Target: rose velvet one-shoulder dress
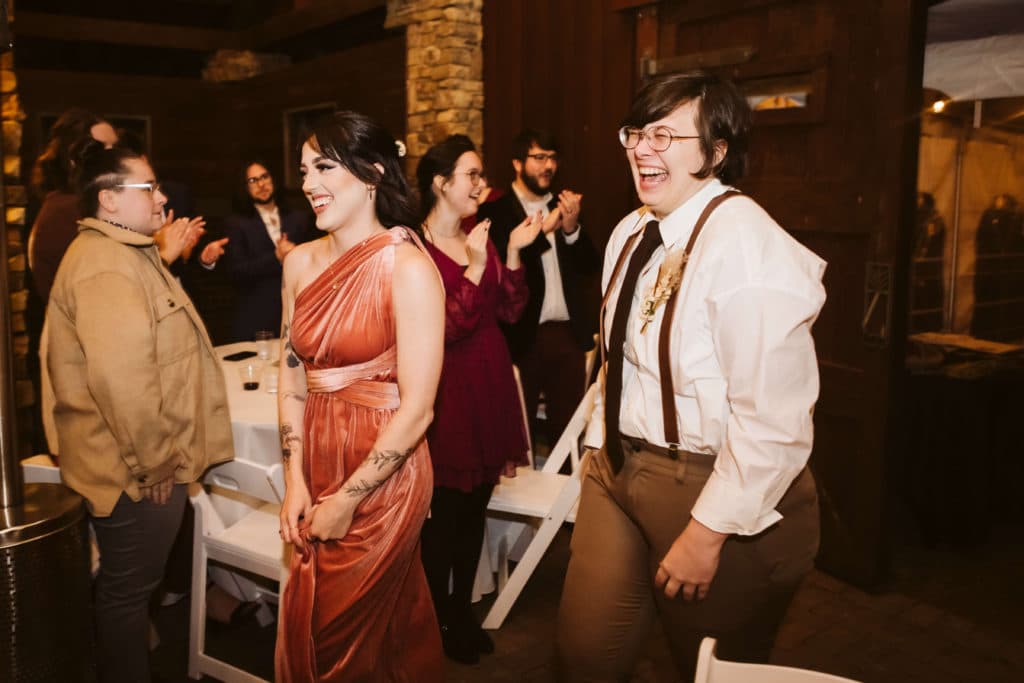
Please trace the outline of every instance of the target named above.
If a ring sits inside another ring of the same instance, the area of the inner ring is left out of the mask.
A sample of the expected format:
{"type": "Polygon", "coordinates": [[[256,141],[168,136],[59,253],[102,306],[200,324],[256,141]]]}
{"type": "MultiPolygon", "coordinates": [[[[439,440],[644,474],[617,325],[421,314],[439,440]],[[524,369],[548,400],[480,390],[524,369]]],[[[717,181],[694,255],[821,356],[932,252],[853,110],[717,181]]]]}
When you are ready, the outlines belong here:
{"type": "MultiPolygon", "coordinates": [[[[425,439],[385,484],[368,495],[360,504],[345,538],[309,544],[305,553],[294,552],[288,582],[282,594],[276,657],[278,682],[335,681],[439,681],[444,675],[437,623],[420,559],[419,534],[429,509],[433,480],[428,450],[425,439]]],[[[303,426],[303,472],[313,501],[337,491],[351,473],[360,466],[399,405],[396,371],[396,340],[391,288],[396,245],[415,239],[405,228],[394,228],[351,248],[296,297],[290,334],[292,346],[306,368],[308,393],[303,426]]]]}

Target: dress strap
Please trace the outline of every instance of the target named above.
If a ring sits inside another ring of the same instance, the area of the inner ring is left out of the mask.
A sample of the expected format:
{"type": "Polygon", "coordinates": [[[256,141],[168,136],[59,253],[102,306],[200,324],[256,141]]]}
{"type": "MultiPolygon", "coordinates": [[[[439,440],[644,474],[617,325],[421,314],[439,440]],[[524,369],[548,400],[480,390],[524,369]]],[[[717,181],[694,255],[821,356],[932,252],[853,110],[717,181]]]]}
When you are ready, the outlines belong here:
{"type": "Polygon", "coordinates": [[[331,393],[346,401],[374,409],[397,409],[400,404],[398,385],[394,382],[380,381],[371,378],[394,369],[397,362],[397,348],[393,346],[380,355],[366,362],[335,368],[307,369],[306,374],[307,390],[311,393],[331,393]]]}

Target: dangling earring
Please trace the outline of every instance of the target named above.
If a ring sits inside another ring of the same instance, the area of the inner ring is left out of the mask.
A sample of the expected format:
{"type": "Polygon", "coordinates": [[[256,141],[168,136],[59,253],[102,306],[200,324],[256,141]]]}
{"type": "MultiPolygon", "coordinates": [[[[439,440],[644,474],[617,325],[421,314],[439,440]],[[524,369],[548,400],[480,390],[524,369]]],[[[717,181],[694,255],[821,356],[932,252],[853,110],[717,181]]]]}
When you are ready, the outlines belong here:
{"type": "Polygon", "coordinates": [[[367,185],[368,198],[372,201],[374,198],[374,192],[376,188],[372,185],[367,185]]]}

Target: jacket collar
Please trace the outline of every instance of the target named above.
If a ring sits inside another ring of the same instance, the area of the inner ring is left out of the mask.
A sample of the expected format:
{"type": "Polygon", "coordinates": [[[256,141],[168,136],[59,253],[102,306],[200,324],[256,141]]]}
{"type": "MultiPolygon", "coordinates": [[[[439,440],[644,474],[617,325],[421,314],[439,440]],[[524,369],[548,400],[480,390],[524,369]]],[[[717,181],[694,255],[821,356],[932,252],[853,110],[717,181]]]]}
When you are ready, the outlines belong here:
{"type": "Polygon", "coordinates": [[[96,218],[88,217],[81,219],[78,223],[80,232],[91,230],[97,231],[114,240],[127,245],[139,247],[146,247],[156,245],[153,238],[134,231],[96,218]]]}

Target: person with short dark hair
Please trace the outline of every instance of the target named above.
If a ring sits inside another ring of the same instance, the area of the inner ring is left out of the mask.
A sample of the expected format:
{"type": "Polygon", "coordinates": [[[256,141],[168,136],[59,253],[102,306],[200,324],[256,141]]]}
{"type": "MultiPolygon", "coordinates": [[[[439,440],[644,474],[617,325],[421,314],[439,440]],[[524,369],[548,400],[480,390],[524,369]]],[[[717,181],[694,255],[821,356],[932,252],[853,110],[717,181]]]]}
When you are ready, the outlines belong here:
{"type": "Polygon", "coordinates": [[[283,261],[295,246],[316,238],[312,214],[308,209],[289,206],[283,199],[268,165],[261,160],[252,159],[243,164],[239,175],[241,192],[238,197],[238,210],[225,220],[225,235],[228,240],[225,258],[227,271],[235,289],[235,309],[231,330],[231,341],[252,341],[256,332],[265,330],[275,332],[281,330],[281,278],[283,261]]]}
{"type": "Polygon", "coordinates": [[[811,328],[824,302],[823,261],[785,232],[760,206],[731,187],[744,171],[750,113],[745,99],[732,83],[705,72],[656,77],[638,93],[619,133],[643,207],[627,215],[614,230],[605,253],[602,346],[608,356],[600,374],[602,392],[584,440],[593,450],[583,486],[559,616],[559,654],[569,680],[628,680],[652,624],[660,620],[681,678],[692,677],[701,638],[716,636],[722,658],[744,661],[767,661],[781,619],[802,578],[812,568],[819,537],[816,489],[806,465],[811,449],[818,374],[811,328]]]}
{"type": "Polygon", "coordinates": [[[531,431],[536,432],[538,403],[542,393],[545,399],[545,436],[550,447],[555,444],[582,398],[585,386],[585,355],[593,346],[593,334],[597,326],[587,296],[587,285],[599,268],[599,257],[580,221],[582,195],[566,189],[555,195],[553,185],[559,166],[559,145],[551,134],[542,130],[524,129],[514,138],[512,162],[515,178],[509,191],[500,198],[480,206],[477,219],[491,221],[490,233],[500,257],[504,260],[509,234],[528,216],[539,215],[543,220],[542,230],[531,244],[523,248],[521,255],[530,297],[519,320],[504,327],[513,361],[519,368],[531,431]]]}
{"type": "Polygon", "coordinates": [[[100,680],[106,682],[149,681],[148,646],[148,604],[163,575],[165,563],[180,524],[190,484],[211,465],[234,457],[223,374],[206,330],[187,295],[166,268],[152,236],[162,225],[164,197],[149,162],[134,152],[90,142],[76,164],[82,213],[78,234],[62,260],[53,285],[48,312],[46,361],[55,399],[54,413],[63,482],[86,499],[100,554],[100,570],[96,580],[95,602],[100,680]]]}
{"type": "Polygon", "coordinates": [[[275,666],[277,682],[384,681],[441,681],[443,658],[438,628],[420,558],[420,531],[429,510],[433,476],[425,434],[430,423],[443,356],[444,290],[436,269],[409,226],[417,221],[394,138],[372,118],[344,110],[319,122],[304,140],[301,153],[302,188],[326,237],[296,246],[284,262],[282,299],[284,313],[278,403],[286,491],[280,514],[281,538],[294,546],[287,586],[282,590],[275,666]]]}
{"type": "Polygon", "coordinates": [[[442,276],[446,289],[445,356],[433,423],[427,433],[435,476],[430,516],[423,528],[423,560],[440,626],[444,650],[451,659],[471,664],[494,651],[494,643],[482,629],[471,609],[472,592],[484,532],[487,505],[501,474],[514,474],[516,466],[527,462],[528,444],[509,352],[498,326],[499,322],[514,323],[523,312],[528,295],[519,252],[539,235],[541,219],[528,217],[509,234],[504,263],[488,236],[491,222],[484,220],[466,233],[461,220],[476,215],[482,184],[483,164],[472,141],[466,135],[454,135],[431,147],[418,163],[417,174],[426,247],[442,276]]]}

